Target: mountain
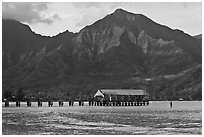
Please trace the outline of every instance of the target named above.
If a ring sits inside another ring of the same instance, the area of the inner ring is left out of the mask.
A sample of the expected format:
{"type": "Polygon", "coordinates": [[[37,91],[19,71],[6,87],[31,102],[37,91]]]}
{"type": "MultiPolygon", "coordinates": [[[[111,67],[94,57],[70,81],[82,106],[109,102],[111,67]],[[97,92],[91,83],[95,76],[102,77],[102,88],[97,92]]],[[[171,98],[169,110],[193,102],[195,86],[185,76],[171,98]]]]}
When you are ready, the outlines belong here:
{"type": "Polygon", "coordinates": [[[3,20],[2,25],[3,30],[2,34],[3,38],[2,46],[3,54],[3,95],[8,96],[13,94],[17,94],[19,89],[23,89],[26,97],[31,96],[56,99],[62,98],[67,99],[76,98],[80,96],[86,98],[100,88],[145,88],[152,98],[161,100],[168,99],[176,99],[183,98],[200,99],[201,91],[202,79],[200,75],[202,72],[202,42],[180,30],[174,30],[166,26],[161,25],[153,21],[147,17],[141,14],[136,14],[128,12],[122,9],[118,9],[113,13],[108,15],[89,26],[85,27],[77,33],[66,31],[53,37],[47,37],[36,34],[30,30],[28,26],[17,21],[3,20]]]}
{"type": "Polygon", "coordinates": [[[38,35],[31,31],[30,27],[19,22],[14,20],[2,20],[2,45],[3,53],[2,51],[3,65],[3,70],[5,70],[10,67],[15,65],[19,62],[25,59],[25,58],[29,58],[33,56],[35,54],[29,51],[34,50],[35,50],[39,47],[37,47],[38,43],[41,43],[44,39],[48,39],[45,37],[41,37],[43,36],[38,35]],[[29,54],[24,54],[27,52],[29,54]]]}
{"type": "Polygon", "coordinates": [[[62,71],[61,65],[67,64],[68,66],[69,63],[66,57],[69,56],[67,50],[70,50],[66,43],[70,43],[71,40],[74,35],[75,34],[67,31],[54,37],[44,37],[36,34],[31,31],[29,27],[16,21],[8,20],[3,20],[2,24],[3,28],[3,49],[2,47],[3,53],[3,88],[5,87],[14,90],[18,87],[26,87],[23,85],[29,86],[30,84],[36,87],[38,83],[36,82],[43,80],[48,80],[54,76],[58,71],[62,71]],[[62,62],[66,60],[66,63],[62,62]]]}
{"type": "Polygon", "coordinates": [[[197,35],[193,36],[193,37],[198,39],[202,39],[202,34],[197,35]]]}

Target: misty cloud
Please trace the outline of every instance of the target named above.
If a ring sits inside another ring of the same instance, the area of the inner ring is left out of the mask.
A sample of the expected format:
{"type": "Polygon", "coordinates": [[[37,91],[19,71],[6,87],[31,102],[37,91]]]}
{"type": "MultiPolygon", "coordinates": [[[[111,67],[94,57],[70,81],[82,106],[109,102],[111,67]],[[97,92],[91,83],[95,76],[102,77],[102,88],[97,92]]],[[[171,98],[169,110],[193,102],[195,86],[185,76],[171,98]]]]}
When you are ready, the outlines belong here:
{"type": "Polygon", "coordinates": [[[73,3],[73,6],[77,9],[78,13],[80,16],[80,17],[77,21],[75,25],[77,27],[81,27],[89,25],[93,23],[94,23],[93,20],[97,20],[106,16],[108,14],[106,13],[111,11],[108,11],[103,7],[106,7],[106,5],[108,10],[109,10],[110,3],[104,2],[99,3],[93,2],[85,2],[81,3],[73,3]]]}
{"type": "Polygon", "coordinates": [[[29,23],[34,24],[32,23],[37,23],[41,22],[42,23],[51,24],[54,20],[55,19],[61,19],[59,15],[55,14],[54,15],[50,14],[47,13],[48,7],[50,3],[42,2],[35,3],[27,2],[3,2],[2,5],[2,18],[5,19],[14,19],[20,21],[29,23]]]}

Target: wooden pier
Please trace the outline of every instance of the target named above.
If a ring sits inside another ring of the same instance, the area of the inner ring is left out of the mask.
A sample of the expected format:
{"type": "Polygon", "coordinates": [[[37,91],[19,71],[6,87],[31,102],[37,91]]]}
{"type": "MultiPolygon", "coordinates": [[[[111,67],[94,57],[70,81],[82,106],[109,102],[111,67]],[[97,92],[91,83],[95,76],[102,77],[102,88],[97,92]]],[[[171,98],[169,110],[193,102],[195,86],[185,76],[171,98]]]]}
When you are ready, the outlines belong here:
{"type": "Polygon", "coordinates": [[[126,107],[143,106],[147,106],[149,105],[149,101],[137,102],[119,102],[121,101],[116,102],[114,101],[110,102],[104,101],[105,102],[95,101],[89,101],[85,100],[86,101],[74,101],[62,102],[64,101],[52,102],[53,101],[45,102],[40,101],[38,102],[19,102],[21,101],[14,102],[10,102],[8,101],[4,102],[4,107],[36,107],[67,107],[80,106],[78,107],[88,106],[93,107],[91,106],[98,107],[126,107]]]}
{"type": "MultiPolygon", "coordinates": [[[[86,100],[81,97],[78,97],[75,101],[75,99],[66,100],[67,103],[65,104],[63,99],[61,98],[58,102],[58,107],[69,106],[74,106],[74,104],[78,104],[78,106],[85,106],[85,102],[89,103],[88,104],[88,106],[95,106],[114,107],[119,107],[138,106],[148,106],[149,104],[149,95],[144,90],[128,89],[99,89],[95,94],[94,96],[90,96],[88,100],[87,98],[86,100]]],[[[43,99],[44,98],[40,97],[37,102],[37,106],[39,107],[43,107],[43,99]]],[[[49,107],[53,107],[53,101],[51,100],[47,100],[47,106],[49,107]]],[[[31,100],[29,99],[27,99],[27,107],[29,107],[33,106],[31,100]]],[[[5,107],[9,107],[9,100],[5,99],[4,101],[5,103],[5,107]]],[[[16,107],[20,107],[21,105],[21,101],[16,101],[16,107]]],[[[45,98],[44,102],[46,100],[45,98]]]]}

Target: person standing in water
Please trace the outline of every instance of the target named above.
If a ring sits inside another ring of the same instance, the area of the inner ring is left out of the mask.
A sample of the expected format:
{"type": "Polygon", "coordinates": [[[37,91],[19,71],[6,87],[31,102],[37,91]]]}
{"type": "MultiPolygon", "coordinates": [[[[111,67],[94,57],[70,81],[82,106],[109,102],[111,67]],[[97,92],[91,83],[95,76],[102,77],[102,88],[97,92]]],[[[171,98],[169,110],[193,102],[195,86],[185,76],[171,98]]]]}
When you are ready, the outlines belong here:
{"type": "Polygon", "coordinates": [[[172,109],[173,104],[171,100],[170,102],[170,106],[172,109]]]}

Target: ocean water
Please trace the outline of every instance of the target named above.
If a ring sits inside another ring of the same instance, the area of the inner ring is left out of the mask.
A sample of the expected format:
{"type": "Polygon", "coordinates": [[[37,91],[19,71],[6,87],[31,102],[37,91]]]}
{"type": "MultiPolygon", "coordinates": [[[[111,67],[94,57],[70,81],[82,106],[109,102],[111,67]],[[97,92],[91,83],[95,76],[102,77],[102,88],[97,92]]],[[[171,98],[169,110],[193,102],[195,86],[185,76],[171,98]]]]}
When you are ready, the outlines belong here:
{"type": "Polygon", "coordinates": [[[149,106],[136,106],[118,107],[88,106],[88,103],[85,103],[85,106],[79,106],[76,103],[73,107],[69,107],[67,102],[64,102],[64,107],[58,107],[58,103],[54,102],[54,107],[48,107],[46,102],[43,103],[43,107],[37,107],[37,103],[32,103],[32,107],[28,108],[25,103],[21,104],[21,108],[16,108],[14,103],[7,108],[6,109],[2,103],[2,134],[5,135],[156,135],[187,135],[185,134],[194,135],[202,135],[202,101],[173,101],[173,107],[170,109],[168,101],[152,101],[149,106]]]}

